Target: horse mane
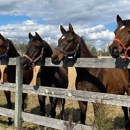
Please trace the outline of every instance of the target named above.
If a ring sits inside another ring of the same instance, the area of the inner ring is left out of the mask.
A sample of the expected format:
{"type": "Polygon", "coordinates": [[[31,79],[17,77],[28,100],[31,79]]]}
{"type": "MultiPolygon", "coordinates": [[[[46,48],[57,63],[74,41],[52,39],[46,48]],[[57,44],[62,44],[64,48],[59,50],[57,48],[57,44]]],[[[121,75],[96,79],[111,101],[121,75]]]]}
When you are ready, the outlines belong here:
{"type": "Polygon", "coordinates": [[[124,25],[130,28],[130,20],[129,19],[127,20],[123,20],[123,25],[124,25]]]}
{"type": "MultiPolygon", "coordinates": [[[[87,44],[85,43],[85,40],[84,40],[83,36],[81,36],[81,42],[82,44],[80,44],[80,47],[81,47],[80,50],[82,50],[82,52],[80,51],[80,56],[83,51],[87,55],[87,57],[89,57],[89,58],[97,58],[98,57],[93,55],[90,51],[89,48],[87,47],[87,44]],[[81,49],[82,48],[82,49],[81,49]]],[[[84,58],[84,55],[83,55],[84,58]]],[[[86,57],[86,56],[85,56],[86,57]]]]}
{"type": "Polygon", "coordinates": [[[51,57],[51,56],[53,52],[49,44],[44,40],[43,41],[45,54],[46,56],[44,57],[51,57]]]}
{"type": "Polygon", "coordinates": [[[8,44],[9,48],[7,55],[7,58],[15,57],[20,56],[13,44],[13,42],[11,40],[7,39],[9,46],[8,44]]]}

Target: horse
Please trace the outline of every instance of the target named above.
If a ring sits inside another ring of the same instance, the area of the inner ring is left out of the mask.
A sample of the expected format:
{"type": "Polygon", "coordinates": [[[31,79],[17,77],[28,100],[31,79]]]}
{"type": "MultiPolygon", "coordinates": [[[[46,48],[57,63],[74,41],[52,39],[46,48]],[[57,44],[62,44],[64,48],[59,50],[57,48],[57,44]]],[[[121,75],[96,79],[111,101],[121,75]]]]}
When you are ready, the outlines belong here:
{"type": "Polygon", "coordinates": [[[124,59],[125,61],[127,57],[129,60],[130,54],[130,22],[129,18],[128,20],[122,20],[122,19],[118,14],[116,18],[117,23],[117,27],[114,31],[115,37],[112,43],[109,47],[109,49],[110,53],[113,58],[119,58],[121,54],[124,54],[124,59]]]}
{"type": "MultiPolygon", "coordinates": [[[[3,37],[1,33],[0,35],[0,60],[4,59],[5,58],[15,58],[19,56],[20,56],[13,44],[13,42],[11,40],[4,38],[4,35],[3,37]]],[[[6,79],[6,82],[12,83],[16,83],[15,82],[16,66],[11,65],[7,65],[5,68],[3,76],[4,79],[6,79]]],[[[33,69],[31,68],[28,69],[30,70],[23,70],[23,84],[29,84],[31,81],[33,77],[33,69]]],[[[9,91],[4,91],[6,97],[7,103],[7,108],[11,109],[12,107],[11,96],[11,92],[9,91]]],[[[25,106],[26,104],[27,98],[27,94],[25,93],[23,93],[22,98],[22,110],[24,111],[25,106]]],[[[12,119],[10,118],[8,118],[8,125],[11,125],[12,123],[12,119]]]]}
{"type": "MultiPolygon", "coordinates": [[[[23,57],[21,62],[23,70],[24,69],[28,69],[29,66],[35,67],[36,63],[40,61],[43,63],[45,62],[45,58],[47,57],[51,57],[52,53],[52,50],[48,43],[40,37],[40,36],[36,31],[34,36],[30,33],[28,34],[29,40],[26,53],[25,54],[23,57]]],[[[61,88],[67,89],[68,85],[68,68],[62,67],[51,67],[41,66],[41,72],[40,76],[41,80],[41,85],[44,86],[52,87],[61,88]]],[[[61,107],[60,118],[63,119],[64,119],[64,113],[65,99],[56,98],[54,97],[50,97],[51,109],[50,114],[52,118],[55,118],[56,114],[56,108],[57,104],[60,104],[62,108],[61,107]]],[[[40,115],[45,116],[46,112],[45,111],[45,102],[46,96],[38,95],[38,98],[40,106],[40,115]]]]}
{"type": "MultiPolygon", "coordinates": [[[[126,91],[127,92],[129,96],[130,93],[126,90],[128,90],[128,86],[129,82],[128,83],[129,74],[127,69],[119,69],[101,68],[76,68],[77,75],[75,84],[76,88],[76,90],[90,91],[94,92],[98,92],[107,93],[124,95],[126,91]]],[[[67,31],[62,27],[64,26],[60,25],[60,30],[62,34],[58,41],[58,45],[53,52],[51,59],[53,64],[57,64],[58,65],[61,61],[66,62],[72,59],[72,60],[78,58],[93,58],[97,57],[93,55],[92,54],[87,47],[83,38],[76,34],[71,24],[69,24],[69,28],[67,31]],[[71,58],[68,57],[72,56],[71,57],[71,58]]],[[[78,101],[80,110],[80,122],[85,125],[87,106],[88,102],[82,101],[78,101]]],[[[126,126],[125,124],[125,126],[128,130],[129,126],[129,123],[127,107],[122,107],[124,113],[126,126]]],[[[96,104],[93,104],[95,118],[98,111],[95,109],[97,109],[96,104]]]]}

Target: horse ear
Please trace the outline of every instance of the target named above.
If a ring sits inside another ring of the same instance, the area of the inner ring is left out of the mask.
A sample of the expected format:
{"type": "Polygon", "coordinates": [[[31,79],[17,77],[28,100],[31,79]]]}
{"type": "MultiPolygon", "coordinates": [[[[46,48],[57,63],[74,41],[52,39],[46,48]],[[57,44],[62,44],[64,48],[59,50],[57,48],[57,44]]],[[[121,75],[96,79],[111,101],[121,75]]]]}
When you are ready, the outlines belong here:
{"type": "Polygon", "coordinates": [[[118,14],[116,18],[118,26],[123,24],[123,20],[122,19],[118,14]]]}
{"type": "Polygon", "coordinates": [[[42,40],[42,39],[38,33],[36,31],[35,33],[36,37],[38,40],[42,40]]]}
{"type": "Polygon", "coordinates": [[[28,35],[29,39],[33,38],[32,33],[31,35],[30,31],[28,35]]]}
{"type": "Polygon", "coordinates": [[[74,33],[74,31],[72,26],[69,22],[69,31],[72,33],[74,33]]]}
{"type": "Polygon", "coordinates": [[[66,30],[62,27],[64,26],[60,25],[60,30],[62,34],[66,33],[66,30]]]}
{"type": "Polygon", "coordinates": [[[0,39],[5,40],[5,39],[1,34],[0,32],[0,39]]]}

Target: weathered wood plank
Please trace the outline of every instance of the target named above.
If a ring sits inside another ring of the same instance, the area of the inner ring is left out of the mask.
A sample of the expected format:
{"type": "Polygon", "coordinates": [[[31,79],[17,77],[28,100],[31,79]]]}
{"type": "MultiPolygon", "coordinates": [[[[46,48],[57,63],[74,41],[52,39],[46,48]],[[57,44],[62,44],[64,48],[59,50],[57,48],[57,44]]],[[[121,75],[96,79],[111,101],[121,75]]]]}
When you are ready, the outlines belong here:
{"type": "Polygon", "coordinates": [[[20,56],[19,58],[18,56],[16,59],[16,65],[17,63],[16,68],[16,83],[15,98],[15,120],[14,124],[15,122],[15,127],[20,128],[21,126],[22,111],[22,90],[23,92],[22,85],[22,78],[23,80],[22,75],[21,60],[20,56]]]}
{"type": "Polygon", "coordinates": [[[8,58],[10,59],[7,58],[5,59],[0,60],[0,65],[16,65],[16,58],[8,58]]]}
{"type": "MultiPolygon", "coordinates": [[[[30,122],[41,125],[57,129],[62,130],[68,130],[67,127],[68,121],[58,120],[60,119],[55,119],[47,117],[36,115],[23,112],[22,113],[22,117],[24,121],[30,122]]],[[[74,126],[73,130],[92,130],[91,126],[84,125],[78,124],[77,124],[73,122],[72,125],[73,128],[74,126]]]]}
{"type": "Polygon", "coordinates": [[[14,110],[9,109],[0,107],[0,115],[8,117],[14,118],[14,110]]]}
{"type": "MultiPolygon", "coordinates": [[[[27,85],[23,85],[23,92],[26,93],[36,94],[54,97],[65,98],[74,100],[78,100],[92,102],[100,103],[105,104],[109,104],[113,105],[122,106],[130,107],[130,96],[124,95],[108,94],[104,93],[92,92],[86,91],[72,90],[64,89],[49,87],[43,86],[45,87],[39,86],[33,86],[27,85]]],[[[3,83],[5,84],[0,84],[0,90],[8,90],[15,91],[15,84],[11,83],[12,84],[8,83],[3,83]]]]}
{"type": "MultiPolygon", "coordinates": [[[[43,116],[31,114],[29,113],[22,112],[22,117],[23,121],[25,121],[33,123],[40,125],[41,125],[57,129],[62,130],[67,130],[66,128],[66,124],[68,124],[68,121],[66,121],[58,119],[51,118],[43,116]]],[[[13,118],[15,117],[14,114],[14,110],[9,109],[0,107],[0,115],[13,118]]],[[[77,129],[80,130],[92,130],[91,126],[84,125],[80,124],[77,124],[73,122],[72,125],[73,127],[74,125],[74,129],[77,130],[77,129]]]]}
{"type": "Polygon", "coordinates": [[[64,66],[73,67],[77,67],[86,68],[84,67],[91,68],[130,68],[129,62],[128,58],[125,62],[124,60],[120,58],[121,59],[117,58],[119,59],[111,58],[81,58],[70,60],[66,63],[61,62],[59,65],[55,65],[52,63],[50,58],[46,58],[45,61],[45,66],[64,66]]]}
{"type": "MultiPolygon", "coordinates": [[[[118,59],[114,58],[81,58],[68,60],[70,61],[66,63],[61,62],[59,65],[55,65],[51,62],[51,58],[46,58],[45,60],[45,64],[39,63],[36,64],[38,65],[53,66],[64,66],[73,67],[77,67],[86,68],[84,67],[91,68],[130,68],[130,64],[129,63],[130,61],[127,59],[125,62],[123,59],[119,58],[118,59]]],[[[10,58],[9,61],[7,58],[7,60],[5,59],[0,61],[0,65],[16,65],[16,59],[14,58],[10,58]]]]}

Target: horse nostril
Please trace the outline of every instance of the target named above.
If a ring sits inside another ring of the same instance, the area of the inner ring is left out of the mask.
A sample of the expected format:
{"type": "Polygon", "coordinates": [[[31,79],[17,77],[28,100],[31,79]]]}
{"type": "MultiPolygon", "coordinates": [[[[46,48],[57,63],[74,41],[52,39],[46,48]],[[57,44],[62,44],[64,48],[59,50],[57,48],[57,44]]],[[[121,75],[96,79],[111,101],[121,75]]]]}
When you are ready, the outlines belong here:
{"type": "Polygon", "coordinates": [[[57,56],[52,56],[51,59],[52,63],[58,65],[60,62],[57,56]]]}
{"type": "Polygon", "coordinates": [[[54,62],[58,60],[58,57],[56,56],[52,56],[54,57],[51,57],[52,62],[54,62]]]}
{"type": "Polygon", "coordinates": [[[118,54],[119,54],[119,51],[117,47],[114,47],[113,49],[113,53],[118,54]]]}

